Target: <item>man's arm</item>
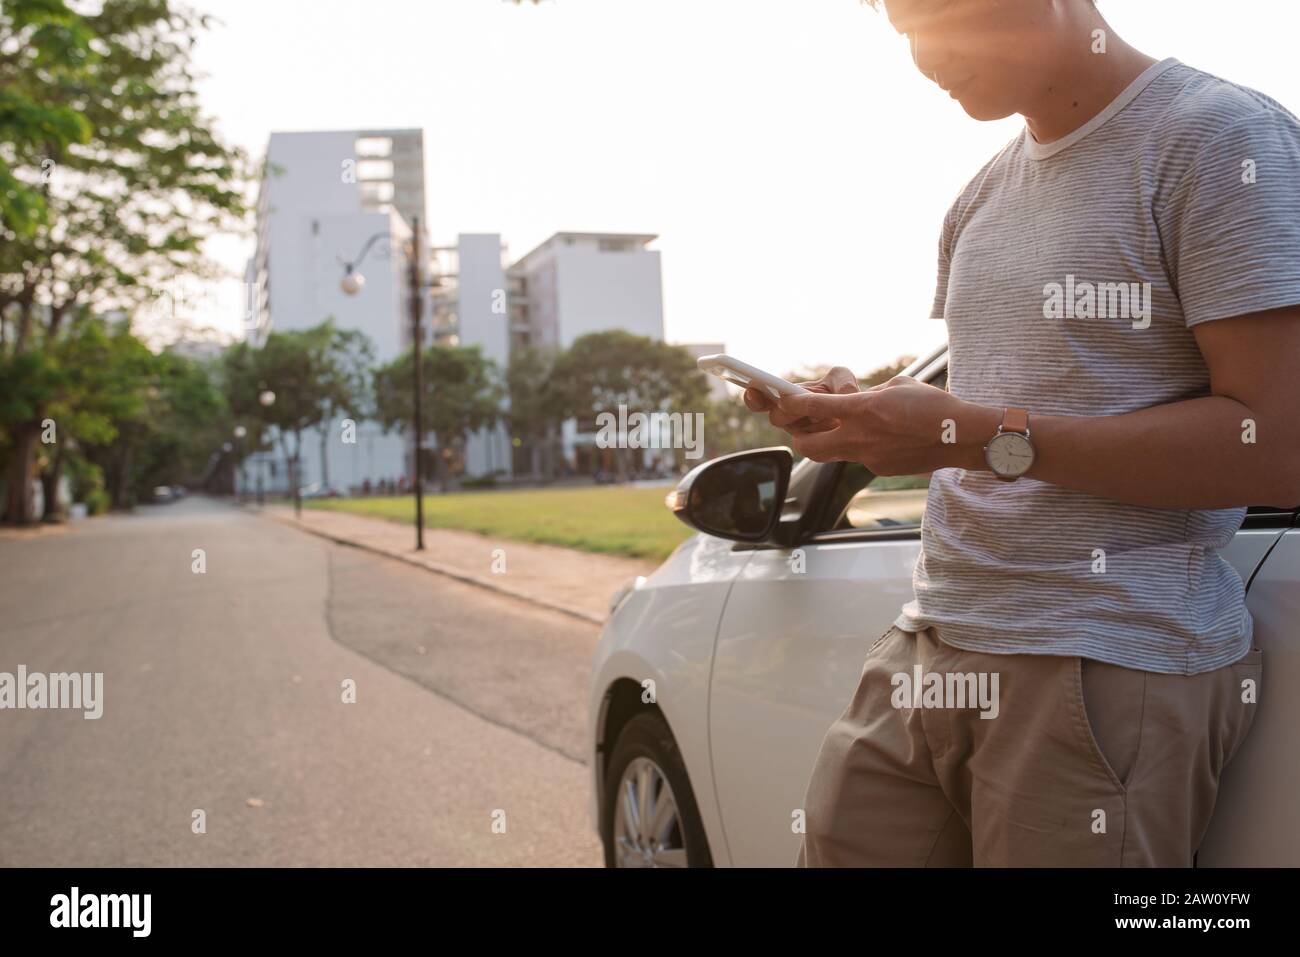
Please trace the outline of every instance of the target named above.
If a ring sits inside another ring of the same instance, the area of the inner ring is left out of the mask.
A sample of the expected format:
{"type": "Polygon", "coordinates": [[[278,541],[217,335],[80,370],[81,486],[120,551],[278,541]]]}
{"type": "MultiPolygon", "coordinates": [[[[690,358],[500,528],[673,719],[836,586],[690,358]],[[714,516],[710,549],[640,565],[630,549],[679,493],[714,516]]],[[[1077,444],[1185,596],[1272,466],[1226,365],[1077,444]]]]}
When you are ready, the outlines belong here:
{"type": "MultiPolygon", "coordinates": [[[[1263,504],[1290,505],[1300,503],[1300,306],[1194,325],[1193,331],[1211,374],[1211,395],[1118,415],[1093,417],[1038,415],[1028,409],[1037,459],[1028,477],[1122,502],[1158,508],[1221,508],[1263,504]]],[[[815,460],[858,460],[879,475],[911,474],[947,467],[986,471],[982,449],[1001,421],[1002,409],[966,402],[941,390],[899,377],[876,389],[852,394],[809,394],[782,398],[771,415],[772,423],[791,432],[795,450],[815,460]],[[808,430],[808,419],[837,421],[837,427],[808,430]]]]}
{"type": "Polygon", "coordinates": [[[1124,502],[1155,507],[1184,508],[1238,507],[1257,504],[1300,505],[1300,308],[1291,308],[1202,323],[1192,328],[1211,375],[1211,395],[1116,416],[1095,417],[1030,416],[1032,437],[1039,455],[1028,475],[1040,480],[1124,502]]]}

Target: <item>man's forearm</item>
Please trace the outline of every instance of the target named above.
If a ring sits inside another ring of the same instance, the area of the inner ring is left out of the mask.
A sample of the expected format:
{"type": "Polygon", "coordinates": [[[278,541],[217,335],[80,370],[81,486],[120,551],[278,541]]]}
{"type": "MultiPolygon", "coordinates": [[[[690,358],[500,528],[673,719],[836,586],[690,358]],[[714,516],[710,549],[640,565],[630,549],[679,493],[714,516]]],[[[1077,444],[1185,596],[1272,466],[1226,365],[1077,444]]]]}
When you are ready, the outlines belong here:
{"type": "MultiPolygon", "coordinates": [[[[1293,505],[1300,501],[1300,448],[1294,423],[1258,417],[1242,402],[1222,396],[1209,396],[1167,404],[1120,415],[1088,417],[1045,415],[1029,410],[1029,424],[1037,458],[1027,477],[1118,501],[1144,506],[1170,508],[1226,508],[1260,504],[1293,505]]],[[[964,443],[957,465],[987,471],[982,454],[983,443],[995,432],[1003,410],[980,406],[972,414],[965,435],[984,436],[977,442],[964,443]]]]}

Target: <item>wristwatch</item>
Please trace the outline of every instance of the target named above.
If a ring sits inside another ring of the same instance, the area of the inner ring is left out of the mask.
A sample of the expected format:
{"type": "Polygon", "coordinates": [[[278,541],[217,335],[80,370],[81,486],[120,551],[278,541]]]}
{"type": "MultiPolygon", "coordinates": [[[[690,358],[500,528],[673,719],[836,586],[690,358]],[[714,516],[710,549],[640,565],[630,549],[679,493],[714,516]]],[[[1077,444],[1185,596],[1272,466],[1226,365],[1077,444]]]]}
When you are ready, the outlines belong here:
{"type": "Polygon", "coordinates": [[[1014,481],[1030,469],[1035,460],[1036,452],[1030,438],[1027,410],[1007,407],[997,431],[984,448],[985,461],[996,477],[1005,481],[1014,481]]]}

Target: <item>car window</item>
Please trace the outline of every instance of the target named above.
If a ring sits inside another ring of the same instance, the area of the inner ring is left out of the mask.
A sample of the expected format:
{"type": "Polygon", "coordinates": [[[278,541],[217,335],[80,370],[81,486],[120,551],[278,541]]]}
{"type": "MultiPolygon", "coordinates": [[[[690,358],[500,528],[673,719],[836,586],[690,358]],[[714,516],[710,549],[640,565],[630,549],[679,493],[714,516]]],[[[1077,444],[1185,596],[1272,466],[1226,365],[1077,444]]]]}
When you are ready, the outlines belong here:
{"type": "Polygon", "coordinates": [[[828,521],[823,530],[906,530],[920,527],[927,497],[930,473],[907,476],[876,476],[859,463],[845,463],[825,514],[828,521]]]}

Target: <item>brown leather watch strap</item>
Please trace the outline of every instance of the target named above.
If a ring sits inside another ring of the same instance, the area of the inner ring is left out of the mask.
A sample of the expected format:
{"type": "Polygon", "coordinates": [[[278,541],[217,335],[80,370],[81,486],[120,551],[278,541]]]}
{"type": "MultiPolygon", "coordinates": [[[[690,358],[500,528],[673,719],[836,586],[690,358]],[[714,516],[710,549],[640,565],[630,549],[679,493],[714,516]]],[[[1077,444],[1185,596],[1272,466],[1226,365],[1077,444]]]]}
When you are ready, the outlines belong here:
{"type": "Polygon", "coordinates": [[[1026,410],[1015,408],[1005,408],[1002,422],[1002,430],[1024,433],[1028,433],[1028,414],[1026,410]]]}

